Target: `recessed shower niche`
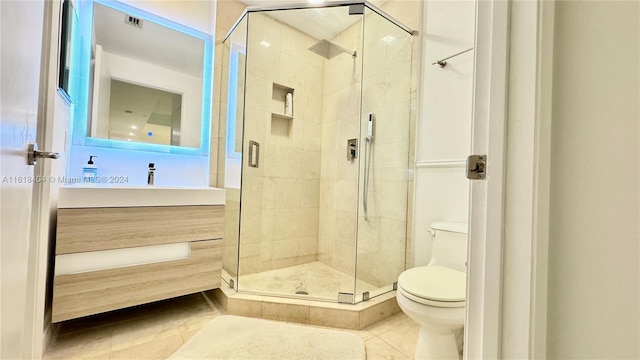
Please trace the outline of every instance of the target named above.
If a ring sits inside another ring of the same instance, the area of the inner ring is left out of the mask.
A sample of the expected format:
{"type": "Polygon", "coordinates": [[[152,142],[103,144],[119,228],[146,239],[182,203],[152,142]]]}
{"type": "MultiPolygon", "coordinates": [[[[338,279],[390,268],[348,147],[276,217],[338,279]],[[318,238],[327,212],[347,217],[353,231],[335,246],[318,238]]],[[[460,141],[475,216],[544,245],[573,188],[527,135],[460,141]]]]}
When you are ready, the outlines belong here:
{"type": "Polygon", "coordinates": [[[404,270],[407,245],[407,213],[410,181],[407,176],[410,154],[412,31],[370,4],[337,2],[317,6],[248,8],[215,51],[222,57],[220,119],[221,133],[227,136],[221,140],[219,169],[224,169],[224,175],[219,177],[218,186],[227,189],[225,244],[223,251],[223,279],[236,293],[354,304],[391,292],[400,273],[404,270]],[[357,157],[347,159],[348,139],[356,139],[357,157]]]}
{"type": "Polygon", "coordinates": [[[292,127],[294,119],[293,110],[294,89],[279,84],[273,83],[272,90],[271,125],[270,132],[272,136],[277,136],[287,138],[291,138],[292,127]]]}

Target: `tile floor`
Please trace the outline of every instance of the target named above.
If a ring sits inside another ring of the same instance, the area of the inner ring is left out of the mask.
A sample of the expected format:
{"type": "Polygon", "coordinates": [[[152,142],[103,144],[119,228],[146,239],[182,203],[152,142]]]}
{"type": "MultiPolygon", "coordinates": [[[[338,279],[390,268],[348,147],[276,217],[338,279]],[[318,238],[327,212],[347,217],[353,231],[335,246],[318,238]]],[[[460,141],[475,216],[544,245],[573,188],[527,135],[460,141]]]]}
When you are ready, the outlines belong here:
{"type": "MultiPolygon", "coordinates": [[[[200,293],[131,308],[64,322],[59,326],[44,356],[44,360],[64,359],[164,359],[169,356],[209,321],[217,316],[223,315],[224,311],[220,305],[200,293]]],[[[418,332],[418,325],[402,313],[400,313],[362,330],[343,330],[355,333],[363,339],[366,347],[367,359],[412,359],[418,332]]]]}
{"type": "MultiPolygon", "coordinates": [[[[282,294],[288,296],[294,295],[298,291],[305,291],[309,297],[337,300],[338,292],[354,292],[354,282],[353,277],[339,271],[319,261],[248,275],[241,275],[237,281],[240,290],[271,294],[282,294]]],[[[368,291],[372,292],[379,287],[361,280],[356,279],[356,294],[368,291]]]]}

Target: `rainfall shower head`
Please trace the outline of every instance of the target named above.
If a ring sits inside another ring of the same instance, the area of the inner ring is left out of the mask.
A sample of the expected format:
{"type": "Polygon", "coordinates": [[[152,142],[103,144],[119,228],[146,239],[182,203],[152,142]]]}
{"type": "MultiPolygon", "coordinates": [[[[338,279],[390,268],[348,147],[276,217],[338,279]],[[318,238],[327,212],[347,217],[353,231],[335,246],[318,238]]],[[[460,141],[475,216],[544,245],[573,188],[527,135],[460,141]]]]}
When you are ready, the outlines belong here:
{"type": "Polygon", "coordinates": [[[357,52],[348,50],[325,39],[323,39],[311,46],[311,47],[307,49],[319,55],[324,57],[329,60],[343,53],[347,53],[351,55],[355,58],[357,52]]]}

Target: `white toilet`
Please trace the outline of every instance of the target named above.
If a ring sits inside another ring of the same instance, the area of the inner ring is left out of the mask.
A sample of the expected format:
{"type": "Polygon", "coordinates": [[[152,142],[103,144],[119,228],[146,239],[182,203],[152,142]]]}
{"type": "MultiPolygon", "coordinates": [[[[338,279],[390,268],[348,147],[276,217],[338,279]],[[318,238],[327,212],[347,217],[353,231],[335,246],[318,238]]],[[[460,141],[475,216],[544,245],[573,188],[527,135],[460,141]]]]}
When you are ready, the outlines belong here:
{"type": "Polygon", "coordinates": [[[431,225],[433,239],[430,261],[427,266],[416,267],[405,271],[398,278],[397,300],[400,308],[406,314],[420,325],[419,335],[415,353],[415,359],[459,359],[458,343],[456,337],[461,341],[462,331],[465,315],[466,278],[467,234],[467,224],[443,222],[436,222],[431,225]]]}

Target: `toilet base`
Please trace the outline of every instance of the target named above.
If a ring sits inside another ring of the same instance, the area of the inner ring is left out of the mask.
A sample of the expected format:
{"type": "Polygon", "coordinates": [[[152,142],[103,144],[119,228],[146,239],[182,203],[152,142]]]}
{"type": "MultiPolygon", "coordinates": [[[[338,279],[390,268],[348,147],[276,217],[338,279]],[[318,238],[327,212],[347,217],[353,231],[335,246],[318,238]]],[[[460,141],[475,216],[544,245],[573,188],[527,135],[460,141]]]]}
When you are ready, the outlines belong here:
{"type": "Polygon", "coordinates": [[[428,360],[432,359],[455,360],[460,360],[460,355],[458,351],[458,346],[455,334],[452,332],[434,332],[429,327],[422,326],[419,331],[418,340],[416,344],[415,357],[416,360],[428,360]]]}
{"type": "Polygon", "coordinates": [[[398,305],[406,315],[415,321],[420,325],[418,340],[416,344],[415,359],[428,360],[442,359],[455,360],[460,360],[459,350],[462,344],[463,330],[465,311],[465,307],[438,307],[430,306],[415,302],[405,297],[401,291],[397,291],[397,297],[398,305]]]}

